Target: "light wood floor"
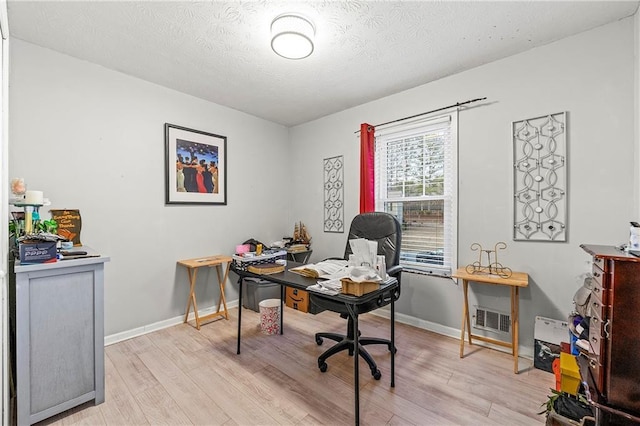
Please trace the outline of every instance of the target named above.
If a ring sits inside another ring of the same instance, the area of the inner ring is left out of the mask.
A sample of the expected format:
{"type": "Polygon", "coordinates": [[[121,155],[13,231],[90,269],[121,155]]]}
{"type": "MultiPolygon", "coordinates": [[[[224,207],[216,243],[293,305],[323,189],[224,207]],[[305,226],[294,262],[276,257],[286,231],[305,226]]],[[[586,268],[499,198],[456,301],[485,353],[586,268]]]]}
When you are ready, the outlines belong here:
{"type": "MultiPolygon", "coordinates": [[[[342,425],[353,424],[353,360],[344,352],[329,358],[327,373],[321,373],[317,367],[317,356],[333,342],[327,341],[321,346],[316,345],[313,334],[318,331],[344,332],[347,322],[332,312],[310,315],[285,308],[285,335],[266,336],[260,332],[258,313],[243,308],[242,354],[236,356],[237,308],[230,310],[230,320],[217,320],[202,326],[200,332],[190,325],[183,324],[105,347],[106,401],[97,407],[89,403],[40,423],[60,425],[161,425],[250,425],[309,424],[342,425]]],[[[465,347],[465,358],[459,359],[459,341],[402,324],[396,323],[397,344],[395,388],[390,388],[390,354],[385,346],[367,346],[383,373],[380,381],[373,380],[363,360],[360,369],[360,393],[361,425],[536,425],[544,423],[545,417],[537,414],[555,382],[552,374],[533,368],[531,361],[520,358],[520,374],[514,375],[511,355],[479,346],[465,347]]],[[[360,317],[362,335],[388,337],[389,321],[367,313],[360,317]]]]}

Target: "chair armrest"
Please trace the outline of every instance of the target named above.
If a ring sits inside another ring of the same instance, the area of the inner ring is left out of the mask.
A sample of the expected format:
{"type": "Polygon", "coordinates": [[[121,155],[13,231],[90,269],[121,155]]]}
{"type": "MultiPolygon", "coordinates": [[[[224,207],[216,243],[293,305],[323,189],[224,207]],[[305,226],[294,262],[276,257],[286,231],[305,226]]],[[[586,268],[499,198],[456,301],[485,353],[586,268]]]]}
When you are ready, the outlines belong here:
{"type": "Polygon", "coordinates": [[[387,269],[387,273],[391,276],[393,277],[397,277],[403,270],[403,266],[401,265],[396,265],[387,269]]]}

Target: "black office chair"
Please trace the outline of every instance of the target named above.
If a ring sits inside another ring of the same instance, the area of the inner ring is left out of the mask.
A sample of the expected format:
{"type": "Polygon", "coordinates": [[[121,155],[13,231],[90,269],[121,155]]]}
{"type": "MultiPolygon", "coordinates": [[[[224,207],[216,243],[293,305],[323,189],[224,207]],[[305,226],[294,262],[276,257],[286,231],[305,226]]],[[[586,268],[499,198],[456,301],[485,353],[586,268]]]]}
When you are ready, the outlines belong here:
{"type": "MultiPolygon", "coordinates": [[[[352,252],[348,240],[360,238],[378,242],[378,255],[384,255],[386,260],[387,272],[390,276],[395,277],[400,282],[402,268],[399,264],[401,243],[401,226],[399,222],[393,215],[383,212],[362,213],[353,219],[350,228],[344,258],[348,260],[352,252]]],[[[327,350],[318,358],[318,367],[324,373],[327,369],[326,359],[335,354],[344,350],[349,350],[349,356],[353,356],[354,348],[353,319],[347,312],[342,312],[341,317],[348,318],[347,335],[332,333],[316,333],[315,338],[317,344],[321,346],[324,338],[339,342],[327,350]]],[[[371,337],[359,338],[359,353],[369,366],[373,377],[379,381],[381,374],[373,358],[363,347],[364,345],[379,344],[387,345],[390,351],[396,351],[390,340],[371,337]]],[[[377,308],[378,301],[371,301],[372,306],[363,308],[363,313],[377,308]]],[[[392,297],[399,298],[400,284],[392,297]]]]}

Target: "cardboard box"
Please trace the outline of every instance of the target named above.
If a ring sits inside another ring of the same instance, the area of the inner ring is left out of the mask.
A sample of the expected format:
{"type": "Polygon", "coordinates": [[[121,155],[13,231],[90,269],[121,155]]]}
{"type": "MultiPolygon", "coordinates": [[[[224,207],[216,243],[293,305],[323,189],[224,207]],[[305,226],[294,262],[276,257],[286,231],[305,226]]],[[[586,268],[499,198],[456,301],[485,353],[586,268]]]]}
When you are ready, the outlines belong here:
{"type": "Polygon", "coordinates": [[[286,306],[299,311],[307,313],[309,312],[309,292],[290,287],[286,287],[286,295],[285,302],[286,306]]]}
{"type": "Polygon", "coordinates": [[[559,359],[561,350],[560,349],[561,342],[565,342],[569,340],[569,332],[568,323],[565,321],[536,316],[535,320],[534,337],[534,367],[548,372],[553,373],[552,365],[554,360],[559,359]]]}
{"type": "Polygon", "coordinates": [[[354,282],[347,278],[341,279],[342,287],[342,293],[347,294],[358,296],[361,296],[379,289],[381,284],[378,282],[354,282]]]}
{"type": "Polygon", "coordinates": [[[20,264],[52,263],[57,261],[57,256],[56,241],[46,241],[34,240],[30,241],[26,240],[19,244],[19,252],[20,264]]]}

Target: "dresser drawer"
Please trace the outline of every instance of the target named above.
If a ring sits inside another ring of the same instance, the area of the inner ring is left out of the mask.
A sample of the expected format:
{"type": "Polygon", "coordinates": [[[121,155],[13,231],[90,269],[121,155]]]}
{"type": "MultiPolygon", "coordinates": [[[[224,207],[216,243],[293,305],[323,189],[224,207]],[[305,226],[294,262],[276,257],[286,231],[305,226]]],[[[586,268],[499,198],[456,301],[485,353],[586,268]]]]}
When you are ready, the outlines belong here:
{"type": "Polygon", "coordinates": [[[591,297],[589,302],[590,304],[590,311],[592,316],[597,316],[601,318],[607,318],[606,305],[604,305],[600,298],[596,294],[592,292],[591,297]]]}
{"type": "Polygon", "coordinates": [[[593,262],[592,267],[592,276],[594,281],[602,288],[609,288],[609,285],[608,280],[604,279],[606,278],[606,272],[593,262]]]}
{"type": "Polygon", "coordinates": [[[606,259],[599,257],[593,257],[592,259],[592,263],[593,265],[598,267],[599,268],[603,271],[606,271],[607,269],[606,259]]]}
{"type": "Polygon", "coordinates": [[[598,356],[602,353],[604,353],[604,346],[605,340],[603,330],[603,322],[601,318],[597,315],[593,315],[590,319],[589,330],[589,341],[592,353],[598,356]]]}
{"type": "Polygon", "coordinates": [[[611,301],[611,289],[602,286],[602,280],[597,280],[594,275],[594,279],[590,282],[592,282],[592,287],[591,291],[592,295],[600,300],[603,305],[610,305],[611,301]]]}
{"type": "Polygon", "coordinates": [[[588,364],[589,362],[589,371],[591,375],[591,378],[596,387],[598,393],[606,397],[604,388],[605,378],[605,369],[601,362],[601,357],[591,354],[590,353],[588,364]]]}

